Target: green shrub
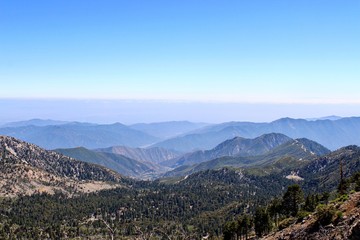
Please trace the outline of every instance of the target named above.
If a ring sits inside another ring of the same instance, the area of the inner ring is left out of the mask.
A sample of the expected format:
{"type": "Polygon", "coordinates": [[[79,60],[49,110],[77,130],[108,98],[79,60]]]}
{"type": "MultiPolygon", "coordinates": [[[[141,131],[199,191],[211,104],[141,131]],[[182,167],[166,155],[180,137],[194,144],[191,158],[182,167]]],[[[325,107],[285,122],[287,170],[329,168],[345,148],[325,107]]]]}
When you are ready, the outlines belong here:
{"type": "Polygon", "coordinates": [[[306,211],[299,211],[297,215],[297,222],[300,222],[311,214],[310,212],[306,211]]]}
{"type": "Polygon", "coordinates": [[[343,201],[343,202],[348,200],[349,199],[349,195],[347,194],[343,195],[342,195],[340,199],[343,201]]]}
{"type": "Polygon", "coordinates": [[[335,207],[332,205],[325,205],[322,204],[318,205],[316,210],[317,214],[318,217],[317,222],[322,225],[327,225],[333,222],[335,217],[336,213],[335,207]]]}
{"type": "Polygon", "coordinates": [[[280,231],[281,230],[284,229],[295,223],[296,223],[297,219],[293,217],[289,217],[291,218],[287,218],[283,220],[280,222],[278,227],[280,231]]]}
{"type": "Polygon", "coordinates": [[[341,195],[332,201],[330,202],[333,203],[342,203],[348,200],[349,199],[349,195],[348,194],[345,194],[341,195]]]}

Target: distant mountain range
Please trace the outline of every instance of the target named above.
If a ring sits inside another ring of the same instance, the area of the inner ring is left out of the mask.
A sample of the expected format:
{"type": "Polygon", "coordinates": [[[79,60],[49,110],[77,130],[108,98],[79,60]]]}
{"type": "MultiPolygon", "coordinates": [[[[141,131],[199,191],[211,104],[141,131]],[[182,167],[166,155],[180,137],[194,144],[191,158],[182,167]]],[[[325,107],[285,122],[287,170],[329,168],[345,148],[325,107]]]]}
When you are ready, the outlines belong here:
{"type": "Polygon", "coordinates": [[[162,165],[172,167],[176,167],[184,165],[191,165],[199,163],[226,156],[231,156],[229,157],[238,156],[252,156],[261,155],[282,144],[291,140],[292,139],[282,134],[273,133],[269,134],[265,134],[259,137],[253,139],[249,139],[240,137],[236,137],[232,139],[224,141],[211,150],[201,150],[186,154],[178,158],[172,159],[168,161],[163,162],[162,165]]]}
{"type": "Polygon", "coordinates": [[[315,141],[330,149],[334,150],[344,146],[353,144],[360,145],[360,117],[351,117],[349,118],[343,118],[336,120],[323,120],[309,121],[302,119],[298,119],[284,118],[268,123],[236,122],[230,122],[208,126],[185,135],[172,138],[152,145],[184,152],[188,152],[196,150],[205,150],[212,149],[221,142],[239,136],[246,138],[254,138],[264,134],[275,132],[284,134],[292,138],[307,138],[315,141]]]}
{"type": "MultiPolygon", "coordinates": [[[[284,170],[280,165],[279,167],[280,162],[284,162],[281,165],[285,168],[291,166],[298,166],[303,165],[320,156],[330,153],[330,150],[315,142],[307,139],[292,139],[280,134],[271,134],[262,136],[258,138],[247,141],[252,142],[257,142],[259,143],[258,147],[259,151],[252,151],[254,155],[242,154],[224,156],[201,162],[197,164],[186,165],[181,162],[176,163],[179,167],[165,174],[166,177],[173,176],[182,176],[191,174],[200,171],[212,169],[220,169],[226,167],[257,167],[269,170],[268,166],[277,163],[277,170],[284,170]],[[276,144],[271,144],[272,148],[268,148],[268,151],[264,150],[269,146],[269,138],[276,139],[276,144]],[[283,143],[280,143],[279,139],[282,139],[283,143]]],[[[220,146],[228,144],[232,146],[232,142],[227,141],[219,145],[220,146]]]]}
{"type": "MultiPolygon", "coordinates": [[[[168,149],[176,152],[187,153],[199,150],[210,150],[222,142],[236,137],[249,138],[255,138],[265,134],[274,133],[280,133],[293,138],[306,138],[317,142],[332,150],[348,145],[360,145],[360,117],[341,118],[336,116],[330,116],[325,118],[308,120],[285,118],[267,123],[239,122],[230,122],[218,124],[208,125],[204,123],[193,123],[184,121],[176,122],[153,123],[147,124],[142,123],[127,126],[119,123],[111,124],[100,124],[69,122],[35,119],[28,121],[10,123],[0,128],[0,134],[11,136],[36,144],[47,149],[84,147],[90,149],[106,148],[114,146],[124,146],[134,148],[151,148],[155,147],[168,149]]],[[[139,154],[132,154],[131,158],[140,159],[139,154]]]]}
{"type": "Polygon", "coordinates": [[[42,126],[33,126],[33,125],[18,127],[12,127],[0,128],[0,134],[3,135],[13,136],[22,140],[36,144],[47,149],[66,148],[82,147],[91,148],[102,148],[117,145],[126,145],[132,147],[136,147],[148,145],[159,140],[158,138],[149,135],[145,133],[131,128],[122,124],[118,123],[107,125],[100,125],[85,123],[67,123],[69,124],[42,126]]]}
{"type": "Polygon", "coordinates": [[[0,125],[0,127],[16,127],[33,126],[46,126],[57,125],[61,125],[69,123],[70,122],[64,121],[53,120],[47,119],[48,120],[40,119],[30,119],[32,120],[13,122],[7,123],[3,125],[0,125]]]}
{"type": "Polygon", "coordinates": [[[145,147],[170,137],[172,137],[209,125],[205,123],[194,123],[186,121],[178,121],[146,124],[142,123],[127,126],[119,123],[111,124],[97,124],[89,123],[69,122],[52,120],[32,119],[31,120],[8,123],[0,126],[0,134],[15,137],[38,145],[47,149],[84,147],[92,149],[123,145],[129,147],[145,147]]]}

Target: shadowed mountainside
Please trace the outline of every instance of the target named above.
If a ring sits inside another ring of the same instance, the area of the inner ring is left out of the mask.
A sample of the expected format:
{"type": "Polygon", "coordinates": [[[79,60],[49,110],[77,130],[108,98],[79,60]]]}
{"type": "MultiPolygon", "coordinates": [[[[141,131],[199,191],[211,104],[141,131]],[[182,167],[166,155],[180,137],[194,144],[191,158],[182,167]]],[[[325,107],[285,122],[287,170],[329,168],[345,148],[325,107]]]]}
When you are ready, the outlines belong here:
{"type": "Polygon", "coordinates": [[[155,163],[148,162],[132,159],[122,155],[113,153],[105,152],[98,152],[94,151],[81,147],[78,148],[64,149],[56,149],[55,151],[78,160],[91,163],[97,164],[106,167],[115,171],[123,175],[132,177],[141,178],[148,178],[154,175],[157,175],[166,171],[168,169],[155,163]]]}
{"type": "Polygon", "coordinates": [[[182,154],[178,152],[156,147],[152,148],[133,148],[122,146],[113,146],[113,147],[97,149],[94,151],[101,152],[106,152],[111,153],[118,154],[140,161],[145,161],[154,163],[158,163],[173,159],[181,155],[182,154]]]}

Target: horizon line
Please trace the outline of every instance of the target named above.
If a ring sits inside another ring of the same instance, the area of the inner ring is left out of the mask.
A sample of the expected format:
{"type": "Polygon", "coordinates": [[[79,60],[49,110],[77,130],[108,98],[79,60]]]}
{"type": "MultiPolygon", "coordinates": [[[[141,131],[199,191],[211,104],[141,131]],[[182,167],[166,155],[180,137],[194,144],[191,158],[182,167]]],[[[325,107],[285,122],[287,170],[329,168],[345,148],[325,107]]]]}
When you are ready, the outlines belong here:
{"type": "Polygon", "coordinates": [[[84,123],[100,125],[105,125],[122,124],[126,126],[129,126],[137,124],[154,124],[159,123],[178,122],[201,123],[207,124],[210,125],[214,125],[228,123],[269,123],[285,119],[299,120],[312,121],[335,121],[343,119],[352,118],[360,118],[360,116],[346,116],[328,115],[330,116],[325,116],[309,118],[301,117],[293,117],[285,116],[277,118],[273,120],[267,121],[238,121],[234,120],[219,122],[201,122],[186,120],[172,120],[166,121],[144,122],[136,122],[129,124],[118,121],[114,121],[105,123],[97,122],[86,121],[72,120],[62,120],[51,118],[30,118],[21,120],[5,122],[2,124],[0,126],[12,123],[32,121],[32,120],[51,121],[55,121],[64,122],[64,125],[74,123],[84,123]],[[336,117],[340,119],[336,119],[332,120],[330,119],[325,119],[327,118],[331,118],[332,117],[336,117]]]}
{"type": "Polygon", "coordinates": [[[17,100],[50,101],[104,101],[137,102],[142,102],[165,103],[184,103],[191,104],[189,103],[200,104],[245,104],[278,105],[360,105],[360,100],[356,101],[336,100],[327,101],[325,100],[311,100],[303,101],[299,100],[289,101],[279,101],[255,100],[251,101],[239,100],[230,100],[226,99],[222,100],[198,99],[176,99],[154,98],[105,98],[101,97],[97,98],[75,97],[66,98],[56,97],[0,97],[0,101],[12,100],[16,101],[17,100]]]}

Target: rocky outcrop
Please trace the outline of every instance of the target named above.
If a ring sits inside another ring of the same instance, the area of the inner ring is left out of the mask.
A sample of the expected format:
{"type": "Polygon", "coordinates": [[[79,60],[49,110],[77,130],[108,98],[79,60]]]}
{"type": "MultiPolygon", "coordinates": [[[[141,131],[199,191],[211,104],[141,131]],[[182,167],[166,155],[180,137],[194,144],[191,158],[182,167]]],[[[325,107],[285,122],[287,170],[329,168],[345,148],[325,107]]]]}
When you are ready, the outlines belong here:
{"type": "Polygon", "coordinates": [[[56,152],[45,150],[36,146],[11,137],[4,136],[0,136],[0,147],[1,151],[0,158],[0,196],[15,196],[21,194],[31,194],[38,191],[43,191],[51,193],[58,191],[73,193],[78,191],[85,192],[116,186],[120,186],[122,179],[120,175],[110,170],[100,166],[79,161],[65,156],[56,152]]]}

